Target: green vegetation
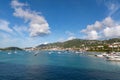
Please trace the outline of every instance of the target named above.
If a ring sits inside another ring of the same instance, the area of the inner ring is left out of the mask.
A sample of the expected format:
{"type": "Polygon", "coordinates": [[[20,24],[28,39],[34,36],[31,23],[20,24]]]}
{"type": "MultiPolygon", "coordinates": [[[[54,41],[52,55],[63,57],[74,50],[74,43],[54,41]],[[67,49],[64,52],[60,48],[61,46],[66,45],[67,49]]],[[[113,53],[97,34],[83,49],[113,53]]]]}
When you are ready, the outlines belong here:
{"type": "MultiPolygon", "coordinates": [[[[95,51],[112,51],[112,50],[116,51],[120,51],[119,48],[120,47],[113,48],[109,47],[109,45],[113,45],[114,43],[120,43],[120,38],[112,38],[114,39],[104,40],[90,40],[76,39],[71,40],[63,42],[59,42],[47,44],[45,45],[43,44],[36,47],[36,48],[41,49],[46,49],[57,48],[64,49],[71,48],[73,50],[80,50],[95,51]]],[[[119,45],[120,45],[120,44],[117,44],[119,45]]]]}
{"type": "Polygon", "coordinates": [[[9,50],[23,50],[23,49],[16,47],[9,47],[5,48],[0,48],[0,50],[8,51],[9,50]]]}
{"type": "MultiPolygon", "coordinates": [[[[58,42],[46,44],[43,44],[36,46],[37,47],[33,49],[40,50],[46,50],[51,49],[66,50],[75,50],[82,51],[80,50],[91,51],[98,51],[96,52],[103,51],[120,51],[120,38],[112,38],[114,39],[104,40],[89,40],[79,39],[75,39],[63,42],[58,42]]],[[[23,50],[21,48],[15,47],[8,47],[6,48],[0,48],[0,50],[8,50],[6,51],[11,50],[23,50]]],[[[27,49],[32,49],[32,47],[28,47],[30,48],[24,48],[27,49]]]]}

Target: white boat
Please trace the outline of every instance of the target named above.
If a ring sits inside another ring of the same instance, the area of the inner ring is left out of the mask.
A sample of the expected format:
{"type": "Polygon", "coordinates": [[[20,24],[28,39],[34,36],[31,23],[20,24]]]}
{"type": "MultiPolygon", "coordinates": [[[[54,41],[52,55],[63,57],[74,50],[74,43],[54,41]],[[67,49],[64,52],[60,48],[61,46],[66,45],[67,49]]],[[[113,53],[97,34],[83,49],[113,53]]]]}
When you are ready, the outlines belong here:
{"type": "Polygon", "coordinates": [[[14,51],[14,53],[17,53],[17,51],[14,51]]]}
{"type": "Polygon", "coordinates": [[[98,57],[104,57],[104,55],[100,54],[94,56],[98,57]]]}
{"type": "Polygon", "coordinates": [[[13,54],[10,52],[8,52],[8,54],[13,54]]]}
{"type": "Polygon", "coordinates": [[[58,53],[59,54],[61,54],[60,50],[58,53]]]}
{"type": "Polygon", "coordinates": [[[82,51],[76,51],[74,52],[78,54],[83,53],[82,51]]]}
{"type": "Polygon", "coordinates": [[[120,56],[111,56],[107,57],[107,60],[110,61],[120,61],[120,56]]]}
{"type": "Polygon", "coordinates": [[[103,56],[108,56],[109,54],[104,53],[103,56]]]}
{"type": "Polygon", "coordinates": [[[52,54],[52,52],[48,52],[48,54],[52,54]]]}

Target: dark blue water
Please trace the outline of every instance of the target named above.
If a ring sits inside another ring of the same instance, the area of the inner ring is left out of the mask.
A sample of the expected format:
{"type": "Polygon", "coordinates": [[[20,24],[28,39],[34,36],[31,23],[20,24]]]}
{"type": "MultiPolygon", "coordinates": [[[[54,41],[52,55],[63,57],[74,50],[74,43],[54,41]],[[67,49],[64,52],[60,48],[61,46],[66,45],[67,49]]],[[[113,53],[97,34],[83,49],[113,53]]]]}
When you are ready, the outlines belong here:
{"type": "Polygon", "coordinates": [[[34,52],[17,51],[16,55],[12,52],[10,52],[14,54],[8,54],[8,52],[0,52],[0,80],[120,80],[120,63],[118,62],[109,62],[107,61],[103,58],[98,58],[91,56],[90,56],[83,54],[81,55],[70,52],[69,53],[63,52],[60,54],[57,53],[59,52],[52,52],[52,54],[48,54],[49,52],[45,51],[47,52],[41,51],[37,53],[40,53],[36,56],[33,54],[36,52],[32,51],[34,52]]]}

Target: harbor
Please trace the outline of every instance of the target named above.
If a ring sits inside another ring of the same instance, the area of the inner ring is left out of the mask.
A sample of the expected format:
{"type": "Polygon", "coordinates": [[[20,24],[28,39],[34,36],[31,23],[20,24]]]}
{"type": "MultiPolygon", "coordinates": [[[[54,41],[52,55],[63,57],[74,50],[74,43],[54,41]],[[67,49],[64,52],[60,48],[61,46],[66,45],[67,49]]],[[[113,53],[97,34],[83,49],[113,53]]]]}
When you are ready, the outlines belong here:
{"type": "Polygon", "coordinates": [[[90,56],[87,54],[99,54],[97,53],[93,53],[87,52],[89,53],[83,53],[63,51],[30,51],[32,52],[26,51],[17,51],[17,53],[15,53],[11,51],[11,54],[7,54],[9,53],[5,51],[1,51],[0,54],[0,64],[1,62],[0,69],[0,79],[10,79],[10,80],[14,79],[29,80],[29,79],[36,80],[40,80],[40,79],[44,80],[48,79],[50,80],[57,79],[55,80],[65,79],[82,80],[90,80],[88,79],[96,80],[96,77],[100,79],[101,80],[119,80],[120,78],[119,74],[120,68],[120,63],[115,61],[108,61],[104,58],[99,58],[94,56],[90,56]],[[69,75],[66,79],[65,75],[69,75]],[[112,74],[112,77],[109,76],[112,74]],[[47,76],[47,77],[45,76],[46,74],[47,76]],[[4,77],[5,76],[7,77],[4,77]]]}

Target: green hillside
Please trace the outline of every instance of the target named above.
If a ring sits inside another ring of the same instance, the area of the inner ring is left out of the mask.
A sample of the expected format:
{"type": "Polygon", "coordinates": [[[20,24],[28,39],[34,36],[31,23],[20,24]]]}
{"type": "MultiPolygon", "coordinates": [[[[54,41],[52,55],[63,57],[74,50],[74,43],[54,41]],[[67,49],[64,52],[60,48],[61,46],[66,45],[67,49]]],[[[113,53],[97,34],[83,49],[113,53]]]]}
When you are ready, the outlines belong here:
{"type": "Polygon", "coordinates": [[[16,47],[8,47],[6,48],[1,48],[0,50],[6,50],[4,51],[11,50],[23,50],[23,49],[16,47]]]}
{"type": "Polygon", "coordinates": [[[76,49],[77,48],[81,49],[86,48],[87,48],[91,51],[96,50],[94,51],[99,50],[97,51],[102,50],[100,51],[104,50],[102,51],[107,50],[111,49],[110,50],[112,49],[108,48],[108,45],[118,42],[120,42],[120,38],[112,38],[114,39],[104,40],[89,40],[79,39],[75,39],[63,42],[50,43],[45,45],[43,45],[43,44],[36,47],[36,48],[43,49],[47,49],[54,48],[58,47],[63,49],[68,48],[76,49]],[[103,46],[103,48],[98,48],[98,46],[103,46]]]}

